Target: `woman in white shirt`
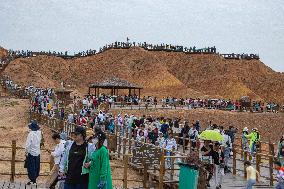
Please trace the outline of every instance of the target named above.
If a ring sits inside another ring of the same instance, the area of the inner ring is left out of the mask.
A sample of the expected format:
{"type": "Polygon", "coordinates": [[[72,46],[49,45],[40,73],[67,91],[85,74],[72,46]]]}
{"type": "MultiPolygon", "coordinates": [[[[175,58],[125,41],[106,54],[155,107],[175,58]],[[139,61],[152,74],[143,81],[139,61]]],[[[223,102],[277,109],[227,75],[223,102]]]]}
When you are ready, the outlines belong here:
{"type": "Polygon", "coordinates": [[[65,149],[65,145],[66,141],[62,140],[60,134],[56,133],[52,135],[52,138],[54,142],[56,145],[53,152],[51,152],[51,159],[52,157],[54,161],[54,165],[46,182],[46,187],[49,188],[54,182],[58,176],[59,166],[61,159],[65,149]]]}
{"type": "Polygon", "coordinates": [[[36,184],[36,180],[39,175],[40,167],[40,147],[42,138],[42,134],[39,127],[37,122],[36,121],[32,121],[29,125],[30,132],[29,133],[27,137],[25,148],[26,154],[26,166],[28,173],[28,178],[31,180],[27,183],[28,185],[35,184],[36,184]]]}

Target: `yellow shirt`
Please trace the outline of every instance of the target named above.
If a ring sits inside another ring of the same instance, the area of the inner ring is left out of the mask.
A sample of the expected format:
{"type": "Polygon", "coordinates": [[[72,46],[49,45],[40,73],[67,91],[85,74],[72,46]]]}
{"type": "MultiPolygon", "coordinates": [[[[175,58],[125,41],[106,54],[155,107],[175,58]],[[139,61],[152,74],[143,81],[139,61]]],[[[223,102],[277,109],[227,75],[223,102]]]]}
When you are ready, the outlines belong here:
{"type": "Polygon", "coordinates": [[[49,104],[47,104],[47,109],[50,110],[51,110],[51,105],[49,104]]]}
{"type": "Polygon", "coordinates": [[[257,172],[256,174],[256,169],[251,166],[249,166],[246,168],[247,174],[247,180],[256,180],[256,176],[257,172]]]}

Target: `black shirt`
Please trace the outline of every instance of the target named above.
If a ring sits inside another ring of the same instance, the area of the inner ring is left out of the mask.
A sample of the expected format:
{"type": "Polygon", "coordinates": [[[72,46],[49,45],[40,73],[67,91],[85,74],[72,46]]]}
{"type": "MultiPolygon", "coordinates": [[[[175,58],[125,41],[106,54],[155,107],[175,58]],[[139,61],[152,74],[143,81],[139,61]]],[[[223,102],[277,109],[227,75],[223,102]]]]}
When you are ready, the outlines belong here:
{"type": "MultiPolygon", "coordinates": [[[[209,151],[209,149],[208,149],[204,146],[200,149],[202,150],[200,151],[205,153],[209,151]]],[[[212,156],[212,149],[207,155],[203,155],[206,156],[212,156]]],[[[210,148],[210,147],[209,146],[209,148],[210,148]]]]}
{"type": "Polygon", "coordinates": [[[65,182],[69,184],[75,184],[88,183],[88,174],[81,175],[82,171],[82,168],[86,153],[87,144],[86,142],[81,145],[78,145],[74,142],[71,147],[69,153],[68,162],[68,166],[67,177],[65,182]]]}
{"type": "Polygon", "coordinates": [[[214,162],[215,165],[220,165],[220,163],[223,163],[224,155],[224,153],[222,152],[213,151],[212,154],[212,158],[214,162]]]}

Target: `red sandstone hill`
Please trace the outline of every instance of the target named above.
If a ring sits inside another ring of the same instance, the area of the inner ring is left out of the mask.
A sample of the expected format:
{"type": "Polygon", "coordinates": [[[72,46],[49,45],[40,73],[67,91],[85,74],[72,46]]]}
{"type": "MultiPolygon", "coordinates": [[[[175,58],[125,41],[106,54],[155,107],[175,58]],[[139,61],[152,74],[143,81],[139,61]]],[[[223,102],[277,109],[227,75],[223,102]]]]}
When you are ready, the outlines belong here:
{"type": "Polygon", "coordinates": [[[8,51],[0,46],[0,59],[1,59],[7,56],[8,55],[8,51]]]}
{"type": "Polygon", "coordinates": [[[31,84],[38,86],[49,87],[57,87],[62,80],[73,88],[78,90],[83,94],[87,92],[87,88],[90,83],[101,81],[111,76],[119,77],[144,87],[142,94],[147,95],[165,96],[202,97],[206,95],[213,98],[220,97],[235,99],[245,95],[251,96],[254,99],[259,99],[269,101],[284,102],[284,90],[283,86],[284,74],[278,73],[268,67],[258,60],[231,60],[225,59],[216,54],[188,54],[173,52],[167,52],[147,51],[136,47],[128,49],[112,49],[93,56],[66,60],[57,57],[47,56],[40,56],[29,58],[20,58],[13,61],[5,70],[5,74],[9,75],[17,82],[24,85],[31,84]]]}

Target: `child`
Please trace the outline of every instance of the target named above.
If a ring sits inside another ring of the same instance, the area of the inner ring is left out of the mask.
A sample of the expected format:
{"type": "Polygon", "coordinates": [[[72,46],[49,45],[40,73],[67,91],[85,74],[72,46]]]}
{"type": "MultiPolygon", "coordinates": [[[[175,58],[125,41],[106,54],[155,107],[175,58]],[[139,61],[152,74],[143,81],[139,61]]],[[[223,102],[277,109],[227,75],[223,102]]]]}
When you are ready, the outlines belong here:
{"type": "Polygon", "coordinates": [[[244,162],[244,166],[246,167],[247,177],[247,182],[246,189],[252,189],[253,186],[256,182],[256,178],[259,177],[260,177],[259,172],[253,167],[252,167],[250,162],[249,161],[245,161],[247,162],[244,162]]]}

